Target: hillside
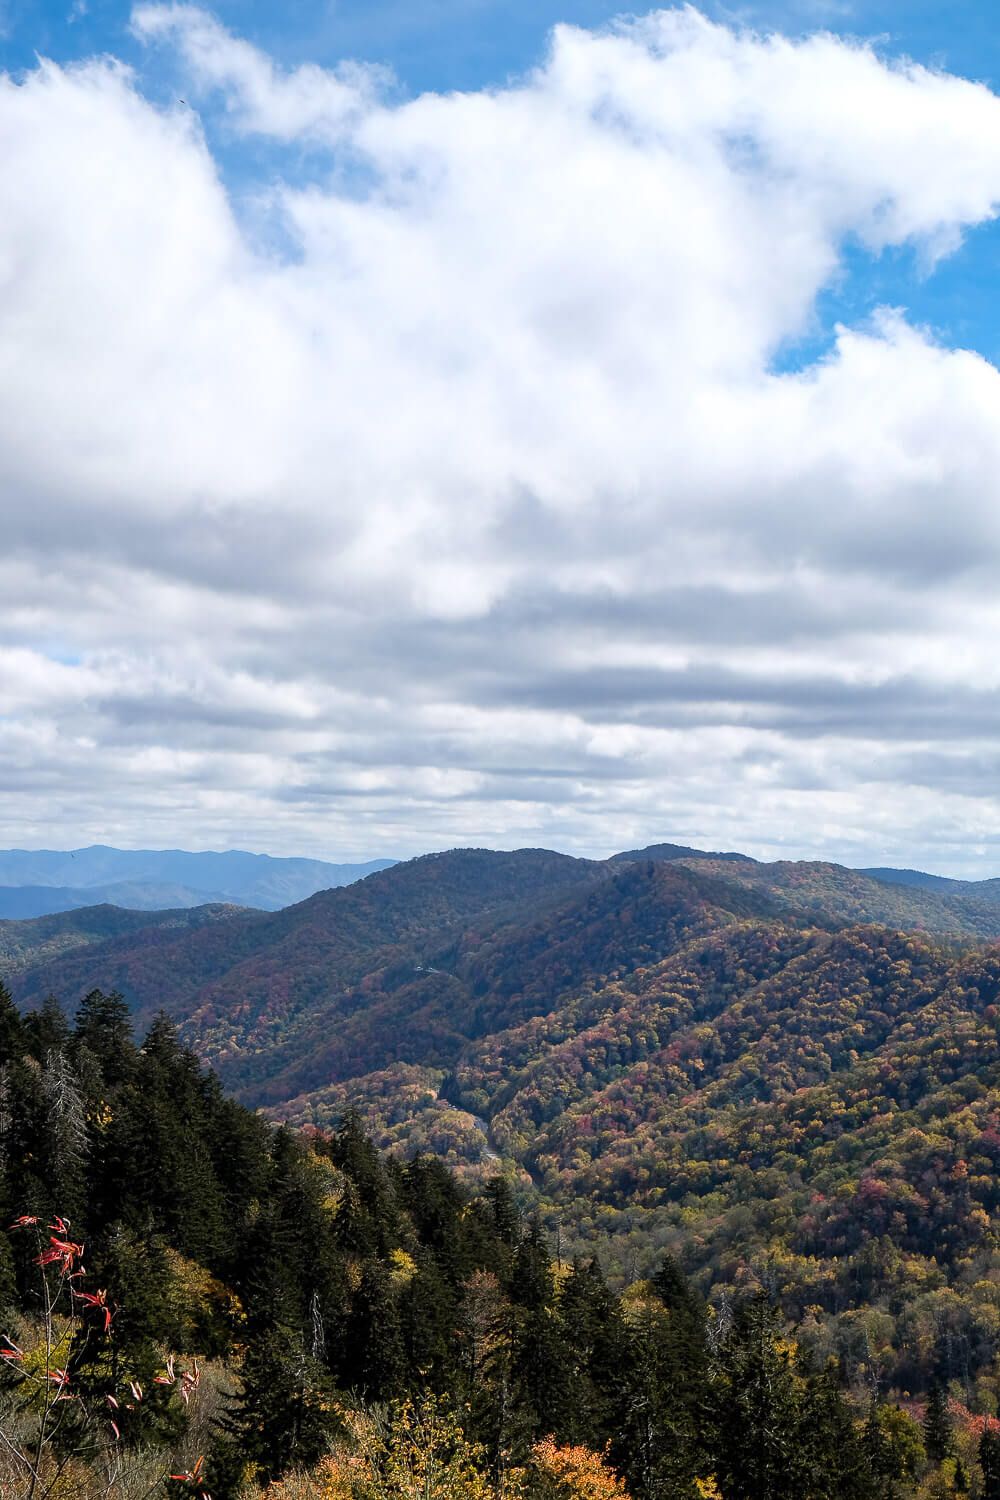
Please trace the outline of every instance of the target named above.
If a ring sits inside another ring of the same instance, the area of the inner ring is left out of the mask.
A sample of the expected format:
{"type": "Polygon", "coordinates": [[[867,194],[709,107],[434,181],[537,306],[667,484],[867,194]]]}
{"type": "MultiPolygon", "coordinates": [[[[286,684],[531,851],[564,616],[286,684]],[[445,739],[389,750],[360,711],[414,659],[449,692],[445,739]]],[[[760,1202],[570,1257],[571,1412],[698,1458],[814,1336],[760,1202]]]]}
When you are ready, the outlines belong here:
{"type": "Polygon", "coordinates": [[[22,971],[15,983],[21,1003],[38,1003],[51,989],[72,1005],[91,987],[120,988],[144,1025],[164,1007],[237,1097],[293,1124],[326,1127],[357,1106],[381,1145],[407,1156],[430,1148],[476,1183],[501,1166],[571,1250],[589,1253],[596,1244],[619,1283],[650,1269],[664,1247],[674,1251],[712,1297],[732,1297],[763,1280],[793,1319],[808,1321],[816,1351],[904,1390],[927,1384],[937,1367],[979,1390],[1000,1344],[997,1168],[1000,1164],[1000,957],[997,908],[942,892],[890,885],[836,866],[681,858],[586,862],[534,849],[505,854],[465,849],[409,862],[274,914],[241,912],[190,931],[154,924],[22,971]],[[858,1322],[858,1308],[875,1309],[877,1321],[858,1322]]]}
{"type": "Polygon", "coordinates": [[[1000,936],[1000,882],[955,882],[945,886],[895,883],[831,863],[808,861],[782,861],[766,864],[709,856],[687,857],[678,862],[765,894],[791,912],[822,921],[879,923],[904,929],[987,939],[1000,936]]]}
{"type": "Polygon", "coordinates": [[[17,959],[16,995],[25,1004],[55,992],[71,1004],[93,986],[120,990],[143,1024],[160,1008],[177,1019],[201,1053],[212,1061],[229,1087],[253,1104],[278,1104],[400,1064],[449,1071],[467,1044],[558,1010],[563,997],[608,984],[667,958],[692,938],[749,918],[824,926],[874,922],[966,940],[1000,935],[1000,905],[885,884],[837,866],[803,863],[766,865],[714,857],[632,858],[594,863],[544,851],[497,852],[462,850],[416,859],[272,914],[245,912],[224,921],[181,924],[172,919],[120,924],[86,950],[53,956],[45,947],[17,959]]]}
{"type": "Polygon", "coordinates": [[[867,927],[826,930],[757,919],[731,922],[683,944],[668,958],[606,983],[584,982],[549,1011],[469,1043],[450,1071],[403,1063],[308,1094],[270,1112],[277,1118],[320,1124],[355,1103],[386,1147],[444,1152],[473,1176],[503,1160],[562,1230],[571,1249],[605,1244],[605,1264],[625,1278],[649,1267],[658,1250],[672,1249],[716,1296],[764,1277],[791,1317],[810,1320],[817,1346],[857,1373],[872,1359],[872,1324],[857,1321],[859,1290],[879,1308],[878,1378],[907,1389],[926,1381],[939,1363],[954,1378],[965,1360],[989,1364],[1000,1347],[1000,1263],[995,1236],[1000,1204],[1000,956],[994,950],[957,952],[923,937],[867,927]]]}
{"type": "Polygon", "coordinates": [[[151,912],[130,911],[109,905],[95,905],[80,909],[21,921],[0,920],[0,972],[9,982],[27,970],[58,962],[72,953],[113,943],[147,942],[155,931],[166,942],[238,916],[239,909],[230,906],[208,905],[192,909],[166,910],[151,912]]]}
{"type": "Polygon", "coordinates": [[[137,910],[156,910],[219,903],[278,910],[322,890],[343,886],[395,863],[387,859],[358,864],[340,864],[301,858],[279,858],[240,851],[194,852],[179,850],[123,850],[101,845],[70,851],[0,850],[0,918],[27,918],[90,905],[111,904],[137,910]]]}
{"type": "Polygon", "coordinates": [[[223,893],[198,891],[186,886],[135,882],[122,882],[115,884],[85,888],[54,886],[0,886],[0,920],[25,920],[97,906],[113,906],[132,911],[158,911],[191,908],[201,905],[244,905],[239,902],[230,902],[223,893]]]}
{"type": "Polygon", "coordinates": [[[869,876],[885,883],[946,891],[958,891],[978,885],[985,885],[987,882],[966,883],[961,881],[908,868],[878,867],[861,868],[858,873],[869,876]]]}
{"type": "MultiPolygon", "coordinates": [[[[777,1310],[751,1291],[730,1308],[705,1305],[673,1259],[661,1256],[651,1279],[615,1290],[595,1260],[568,1265],[499,1176],[470,1189],[430,1156],[404,1164],[378,1155],[353,1117],[332,1134],[276,1131],[229,1099],[160,1017],[137,1046],[120,1000],[92,993],[70,1026],[49,1006],[22,1019],[0,991],[0,1073],[4,1086],[4,1152],[0,1154],[0,1490],[6,1500],[182,1500],[667,1500],[887,1500],[924,1500],[951,1470],[923,1446],[911,1403],[872,1405],[866,1387],[816,1360],[812,1329],[790,1330],[777,1310]],[[740,1487],[756,1461],[781,1474],[781,1490],[740,1487]]],[[[957,1402],[946,1431],[976,1483],[991,1472],[981,1413],[957,1402]]]]}
{"type": "MultiPolygon", "coordinates": [[[[469,924],[484,923],[486,933],[521,913],[533,916],[566,891],[606,879],[606,866],[543,851],[522,851],[504,855],[468,850],[422,857],[273,914],[241,913],[230,921],[189,932],[148,925],[136,933],[111,937],[94,951],[40,964],[15,978],[13,989],[20,1002],[31,1003],[52,992],[73,1003],[92,986],[121,990],[143,1024],[160,1008],[177,1018],[234,1087],[279,1073],[296,1057],[308,1056],[316,1043],[315,1026],[325,1033],[334,1019],[348,1017],[367,1003],[363,983],[403,988],[407,979],[434,992],[441,976],[416,969],[460,937],[469,924]]],[[[370,1030],[379,1034],[383,1020],[372,1014],[370,1030]]]]}

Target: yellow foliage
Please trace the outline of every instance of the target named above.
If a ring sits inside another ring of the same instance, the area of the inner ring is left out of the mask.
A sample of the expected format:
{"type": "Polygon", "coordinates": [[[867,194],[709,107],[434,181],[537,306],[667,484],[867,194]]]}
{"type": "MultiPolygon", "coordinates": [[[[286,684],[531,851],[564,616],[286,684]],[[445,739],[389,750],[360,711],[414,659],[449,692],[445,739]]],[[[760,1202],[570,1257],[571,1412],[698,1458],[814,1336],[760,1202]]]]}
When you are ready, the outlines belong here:
{"type": "MultiPolygon", "coordinates": [[[[389,1413],[373,1412],[356,1413],[348,1419],[351,1447],[326,1460],[314,1477],[320,1481],[315,1500],[494,1500],[487,1477],[484,1449],[466,1439],[456,1418],[430,1398],[418,1403],[408,1401],[394,1407],[389,1413]]],[[[300,1500],[295,1493],[269,1490],[267,1500],[300,1500]]]]}
{"type": "Polygon", "coordinates": [[[548,1481],[558,1500],[629,1500],[628,1494],[621,1480],[608,1465],[605,1455],[581,1446],[558,1447],[551,1438],[534,1445],[531,1457],[533,1467],[541,1478],[548,1481]]]}
{"type": "Polygon", "coordinates": [[[391,1251],[390,1258],[391,1268],[390,1277],[393,1288],[398,1289],[408,1284],[416,1273],[417,1267],[416,1263],[412,1256],[403,1249],[398,1248],[391,1251]]]}
{"type": "Polygon", "coordinates": [[[239,1296],[199,1264],[168,1248],[165,1252],[172,1280],[167,1300],[177,1321],[181,1348],[191,1349],[198,1343],[196,1329],[222,1322],[228,1328],[235,1328],[247,1320],[239,1296]]]}

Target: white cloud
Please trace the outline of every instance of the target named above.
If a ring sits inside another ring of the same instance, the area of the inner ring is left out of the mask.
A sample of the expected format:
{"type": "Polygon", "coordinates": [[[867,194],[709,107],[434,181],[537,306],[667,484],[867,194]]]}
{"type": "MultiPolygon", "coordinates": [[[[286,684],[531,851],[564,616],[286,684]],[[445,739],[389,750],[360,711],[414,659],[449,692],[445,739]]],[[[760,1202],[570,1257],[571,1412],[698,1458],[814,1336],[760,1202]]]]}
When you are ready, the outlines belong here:
{"type": "Polygon", "coordinates": [[[283,77],[268,58],[250,44],[233,37],[210,15],[194,5],[176,4],[140,4],[133,9],[132,29],[145,42],[166,42],[177,47],[198,88],[220,91],[233,115],[236,128],[286,141],[314,140],[329,144],[342,140],[376,101],[389,79],[384,68],[347,63],[333,73],[310,63],[283,77]]]}
{"type": "Polygon", "coordinates": [[[371,854],[463,841],[546,842],[598,851],[666,834],[762,849],[780,838],[860,857],[940,845],[939,865],[1000,821],[991,775],[996,671],[980,643],[998,627],[1000,376],[977,354],[942,347],[898,312],[841,332],[830,355],[800,374],[775,374],[775,354],[809,329],[818,293],[837,275],[845,236],[941,257],[1000,202],[1000,101],[983,86],[899,64],[827,35],[797,42],[712,25],[692,9],[660,12],[598,34],[561,26],[542,67],[505,89],[398,101],[383,74],[357,65],[285,71],[195,7],[141,5],[135,31],[176,56],[186,98],[206,111],[150,103],[142,77],[104,59],[0,84],[0,346],[0,474],[5,540],[0,566],[10,704],[0,718],[0,777],[12,795],[5,841],[152,840],[371,854]],[[220,106],[229,136],[246,136],[244,173],[261,136],[310,153],[255,195],[233,201],[210,149],[220,106]]]}

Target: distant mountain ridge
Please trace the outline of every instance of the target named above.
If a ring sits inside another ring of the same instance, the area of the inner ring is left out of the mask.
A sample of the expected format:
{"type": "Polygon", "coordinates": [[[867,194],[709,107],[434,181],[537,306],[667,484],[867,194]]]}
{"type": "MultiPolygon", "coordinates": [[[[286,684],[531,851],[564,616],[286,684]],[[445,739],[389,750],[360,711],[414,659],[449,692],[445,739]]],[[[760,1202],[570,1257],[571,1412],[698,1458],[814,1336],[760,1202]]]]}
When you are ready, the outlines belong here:
{"type": "Polygon", "coordinates": [[[244,909],[236,906],[211,904],[190,908],[147,912],[100,904],[23,920],[0,920],[0,979],[8,982],[23,971],[65,958],[75,950],[105,944],[116,939],[131,939],[149,930],[189,932],[206,925],[249,915],[244,909]]]}
{"type": "Polygon", "coordinates": [[[174,921],[152,921],[94,940],[89,931],[19,962],[13,987],[20,1002],[35,1003],[51,991],[73,1006],[90,987],[121,990],[143,1024],[162,1007],[228,1083],[251,1103],[273,1104],[398,1063],[448,1066],[470,1038],[543,1012],[576,984],[606,981],[667,958],[684,936],[745,920],[806,925],[829,931],[851,924],[875,924],[973,942],[1000,938],[1000,904],[993,898],[886,883],[847,868],[818,862],[760,862],[702,854],[663,857],[646,850],[600,862],[540,850],[498,851],[467,849],[422,856],[272,913],[214,907],[220,918],[186,930],[174,921]]]}
{"type": "Polygon", "coordinates": [[[612,856],[609,863],[619,863],[644,859],[667,862],[683,859],[703,859],[757,863],[751,856],[736,852],[712,852],[667,842],[661,842],[639,849],[620,852],[612,856]]]}
{"type": "Polygon", "coordinates": [[[98,845],[72,851],[0,850],[0,919],[24,919],[105,903],[145,911],[196,907],[207,904],[232,904],[274,911],[302,900],[320,890],[339,887],[391,866],[393,860],[375,860],[362,863],[335,863],[303,858],[282,858],[242,851],[124,850],[98,845]]]}
{"type": "Polygon", "coordinates": [[[862,868],[857,872],[890,884],[895,884],[943,891],[985,894],[992,893],[993,899],[1000,901],[1000,880],[995,877],[977,881],[968,881],[937,875],[914,869],[887,867],[862,868]]]}

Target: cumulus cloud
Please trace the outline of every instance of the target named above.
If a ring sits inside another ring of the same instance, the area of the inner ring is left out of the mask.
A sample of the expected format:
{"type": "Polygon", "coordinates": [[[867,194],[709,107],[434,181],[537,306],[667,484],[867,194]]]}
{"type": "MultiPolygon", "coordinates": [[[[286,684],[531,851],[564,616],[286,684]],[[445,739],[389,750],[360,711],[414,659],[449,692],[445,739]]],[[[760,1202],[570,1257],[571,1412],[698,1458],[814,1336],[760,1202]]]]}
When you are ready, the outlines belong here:
{"type": "Polygon", "coordinates": [[[144,5],[132,17],[151,59],[138,74],[105,57],[0,83],[0,504],[3,508],[0,776],[9,793],[5,841],[229,844],[336,855],[402,853],[457,842],[542,842],[596,853],[663,836],[750,848],[989,865],[1000,812],[990,775],[995,737],[1000,375],[978,354],[944,346],[897,309],[838,333],[829,351],[789,373],[782,352],[813,329],[818,295],[840,276],[845,243],[914,250],[929,270],[1000,203],[1000,101],[984,86],[898,62],[827,34],[798,41],[712,24],[692,8],[661,11],[596,32],[561,26],[534,72],[496,90],[403,99],[383,72],[356,63],[285,70],[193,5],[144,5]],[[165,60],[178,72],[187,104],[155,102],[165,60]]]}

